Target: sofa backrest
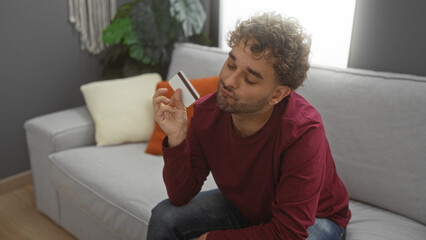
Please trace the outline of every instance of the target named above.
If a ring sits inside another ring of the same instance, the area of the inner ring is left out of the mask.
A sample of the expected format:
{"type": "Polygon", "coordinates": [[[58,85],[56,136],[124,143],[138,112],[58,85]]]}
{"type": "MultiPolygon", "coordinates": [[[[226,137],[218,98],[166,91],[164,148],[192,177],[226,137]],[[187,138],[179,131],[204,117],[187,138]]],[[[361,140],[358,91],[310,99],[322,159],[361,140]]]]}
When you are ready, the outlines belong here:
{"type": "Polygon", "coordinates": [[[407,75],[351,69],[341,69],[317,67],[311,67],[308,73],[308,78],[298,92],[317,108],[322,117],[335,162],[340,176],[345,184],[352,199],[362,201],[404,215],[420,222],[426,225],[426,78],[407,75]]]}
{"type": "MultiPolygon", "coordinates": [[[[426,137],[426,78],[407,75],[351,69],[341,69],[312,66],[308,73],[308,78],[305,82],[297,91],[318,109],[323,119],[327,135],[339,174],[345,184],[352,199],[368,203],[404,215],[420,222],[426,224],[426,137]]],[[[227,56],[227,52],[214,48],[185,43],[178,43],[175,47],[169,72],[169,78],[182,69],[189,78],[197,78],[218,75],[227,56]]]]}
{"type": "Polygon", "coordinates": [[[189,79],[194,79],[219,75],[221,69],[228,55],[225,51],[215,47],[210,47],[204,46],[188,43],[176,43],[172,56],[171,63],[169,67],[167,80],[175,75],[178,71],[182,70],[189,79]]]}

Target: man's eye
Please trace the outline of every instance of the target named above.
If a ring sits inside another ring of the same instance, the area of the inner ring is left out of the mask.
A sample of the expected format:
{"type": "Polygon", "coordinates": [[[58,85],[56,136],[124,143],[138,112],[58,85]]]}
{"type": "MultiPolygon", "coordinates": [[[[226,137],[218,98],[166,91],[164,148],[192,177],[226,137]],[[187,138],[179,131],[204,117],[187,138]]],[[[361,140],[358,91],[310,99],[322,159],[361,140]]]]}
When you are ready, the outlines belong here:
{"type": "Polygon", "coordinates": [[[245,76],[244,80],[247,84],[252,85],[256,84],[256,82],[251,81],[246,77],[245,76]]]}
{"type": "Polygon", "coordinates": [[[232,70],[237,68],[236,67],[236,66],[229,64],[227,64],[227,67],[232,70]]]}

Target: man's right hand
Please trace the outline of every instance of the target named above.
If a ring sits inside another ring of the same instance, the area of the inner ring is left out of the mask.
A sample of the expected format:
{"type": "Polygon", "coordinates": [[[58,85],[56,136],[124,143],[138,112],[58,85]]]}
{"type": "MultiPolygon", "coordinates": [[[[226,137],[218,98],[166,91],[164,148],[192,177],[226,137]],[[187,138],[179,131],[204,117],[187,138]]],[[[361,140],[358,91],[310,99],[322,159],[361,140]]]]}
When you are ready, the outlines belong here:
{"type": "Polygon", "coordinates": [[[174,147],[178,145],[184,141],[186,137],[187,127],[187,112],[185,107],[182,101],[181,94],[181,89],[177,89],[173,96],[170,99],[162,95],[169,90],[165,88],[161,88],[156,91],[153,97],[153,103],[155,114],[155,120],[157,123],[168,137],[168,143],[169,147],[174,147]]]}

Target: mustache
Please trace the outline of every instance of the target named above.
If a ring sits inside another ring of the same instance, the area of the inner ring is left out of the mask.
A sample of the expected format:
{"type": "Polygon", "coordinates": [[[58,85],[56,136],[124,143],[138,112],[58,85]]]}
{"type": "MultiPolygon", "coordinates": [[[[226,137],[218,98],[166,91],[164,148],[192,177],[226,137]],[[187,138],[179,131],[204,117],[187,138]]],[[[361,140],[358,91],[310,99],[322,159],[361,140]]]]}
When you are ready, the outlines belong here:
{"type": "Polygon", "coordinates": [[[219,78],[218,83],[218,91],[221,85],[226,91],[227,91],[232,94],[232,95],[234,99],[238,99],[238,97],[233,90],[233,89],[225,85],[225,83],[224,83],[222,78],[219,78]]]}

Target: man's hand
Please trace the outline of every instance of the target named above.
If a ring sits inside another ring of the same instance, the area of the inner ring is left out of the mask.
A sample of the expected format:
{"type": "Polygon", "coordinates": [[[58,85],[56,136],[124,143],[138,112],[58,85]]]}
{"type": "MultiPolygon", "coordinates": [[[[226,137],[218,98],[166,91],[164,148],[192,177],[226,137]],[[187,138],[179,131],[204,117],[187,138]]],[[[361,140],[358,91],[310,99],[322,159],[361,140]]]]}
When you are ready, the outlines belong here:
{"type": "Polygon", "coordinates": [[[196,240],[206,240],[206,238],[208,234],[209,233],[206,233],[202,235],[196,240]]]}
{"type": "Polygon", "coordinates": [[[168,137],[169,147],[173,147],[178,145],[186,138],[187,126],[187,114],[185,106],[182,102],[181,93],[181,89],[177,89],[175,93],[170,99],[162,95],[168,91],[166,88],[161,88],[156,91],[153,97],[153,102],[155,114],[155,119],[157,123],[168,137]]]}

